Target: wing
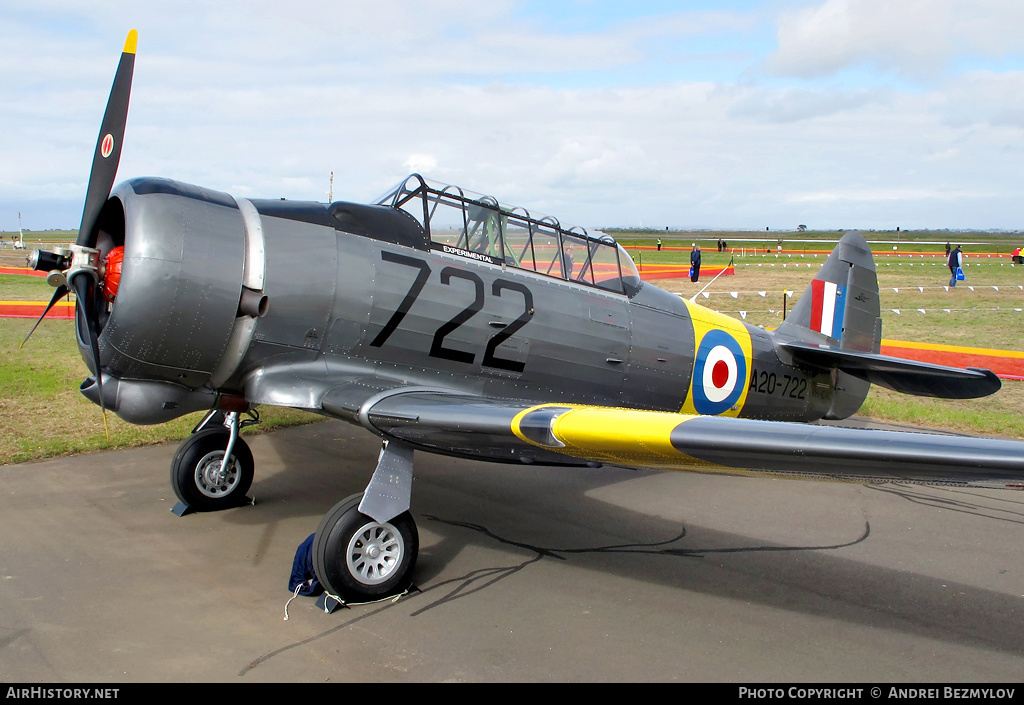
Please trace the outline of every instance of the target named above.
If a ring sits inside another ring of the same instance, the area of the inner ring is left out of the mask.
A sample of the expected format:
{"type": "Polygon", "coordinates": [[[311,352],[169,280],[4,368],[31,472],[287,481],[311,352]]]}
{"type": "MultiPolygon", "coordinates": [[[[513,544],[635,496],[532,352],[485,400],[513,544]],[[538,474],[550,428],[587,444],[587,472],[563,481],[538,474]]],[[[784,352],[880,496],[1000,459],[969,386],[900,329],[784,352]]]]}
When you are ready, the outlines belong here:
{"type": "Polygon", "coordinates": [[[365,398],[359,409],[338,404],[346,395],[340,390],[325,395],[323,409],[327,414],[357,421],[382,436],[430,452],[507,462],[583,465],[614,464],[636,467],[788,476],[851,481],[897,481],[1024,489],[1024,442],[950,435],[890,431],[706,416],[693,416],[664,412],[496,399],[414,387],[395,387],[365,398]]]}

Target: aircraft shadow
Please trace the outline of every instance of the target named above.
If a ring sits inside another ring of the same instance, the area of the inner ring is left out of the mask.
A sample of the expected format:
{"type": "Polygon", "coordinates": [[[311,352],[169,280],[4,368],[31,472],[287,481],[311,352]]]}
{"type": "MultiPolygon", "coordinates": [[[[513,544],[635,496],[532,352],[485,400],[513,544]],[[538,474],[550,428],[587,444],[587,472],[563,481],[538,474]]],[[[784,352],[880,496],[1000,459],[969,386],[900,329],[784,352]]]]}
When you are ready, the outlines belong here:
{"type": "MultiPolygon", "coordinates": [[[[551,560],[600,575],[617,575],[649,583],[701,594],[960,644],[967,643],[1012,654],[1024,654],[1024,611],[1021,596],[871,562],[874,553],[888,551],[887,540],[872,533],[871,502],[895,498],[907,506],[909,524],[938,511],[950,535],[956,534],[960,516],[990,524],[992,538],[1007,546],[1024,523],[1024,502],[1017,493],[894,485],[861,486],[868,518],[847,516],[806,526],[805,540],[788,544],[635,511],[594,497],[595,492],[607,497],[610,486],[628,493],[631,480],[650,478],[662,474],[614,467],[585,470],[498,465],[418,454],[412,509],[424,540],[414,578],[417,588],[412,617],[475,595],[512,576],[528,574],[532,565],[551,560]],[[469,547],[485,547],[501,559],[452,576],[450,565],[469,547]]],[[[255,492],[262,494],[257,511],[228,512],[232,521],[259,524],[308,515],[310,533],[329,506],[366,486],[380,443],[366,432],[336,421],[261,436],[258,445],[268,445],[281,459],[291,459],[285,472],[260,480],[258,451],[255,492]]],[[[735,487],[750,485],[749,501],[753,507],[761,500],[756,482],[780,482],[796,491],[816,483],[717,477],[735,498],[735,487]]],[[[778,515],[776,521],[808,522],[806,517],[778,515]]],[[[706,497],[680,497],[692,503],[712,501],[706,497]]]]}

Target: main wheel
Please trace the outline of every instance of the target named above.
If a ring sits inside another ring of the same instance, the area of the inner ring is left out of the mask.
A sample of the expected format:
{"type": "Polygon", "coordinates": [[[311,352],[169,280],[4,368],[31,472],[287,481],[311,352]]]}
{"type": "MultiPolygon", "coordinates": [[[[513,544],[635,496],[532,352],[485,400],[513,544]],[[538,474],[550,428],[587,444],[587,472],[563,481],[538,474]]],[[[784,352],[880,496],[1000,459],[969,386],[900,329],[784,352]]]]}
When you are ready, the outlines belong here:
{"type": "Polygon", "coordinates": [[[193,435],[180,445],[171,464],[171,483],[178,498],[196,511],[214,511],[241,505],[254,477],[254,460],[250,449],[240,437],[236,439],[229,462],[224,465],[223,460],[229,437],[228,430],[214,428],[193,435]]]}
{"type": "Polygon", "coordinates": [[[414,520],[408,511],[385,523],[379,523],[357,510],[362,494],[356,494],[338,503],[323,518],[316,532],[313,545],[313,560],[315,573],[330,594],[352,598],[374,598],[386,595],[401,586],[414,567],[418,552],[418,534],[414,520]]]}

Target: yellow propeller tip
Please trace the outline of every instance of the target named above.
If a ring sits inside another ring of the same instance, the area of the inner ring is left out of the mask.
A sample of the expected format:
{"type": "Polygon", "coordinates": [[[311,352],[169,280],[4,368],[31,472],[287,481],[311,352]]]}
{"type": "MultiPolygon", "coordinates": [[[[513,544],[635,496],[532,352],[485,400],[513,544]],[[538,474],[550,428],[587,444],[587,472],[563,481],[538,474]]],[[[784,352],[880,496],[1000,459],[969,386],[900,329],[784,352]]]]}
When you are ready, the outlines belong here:
{"type": "Polygon", "coordinates": [[[128,34],[124,46],[123,53],[135,54],[136,52],[138,34],[136,29],[131,29],[128,34]]]}

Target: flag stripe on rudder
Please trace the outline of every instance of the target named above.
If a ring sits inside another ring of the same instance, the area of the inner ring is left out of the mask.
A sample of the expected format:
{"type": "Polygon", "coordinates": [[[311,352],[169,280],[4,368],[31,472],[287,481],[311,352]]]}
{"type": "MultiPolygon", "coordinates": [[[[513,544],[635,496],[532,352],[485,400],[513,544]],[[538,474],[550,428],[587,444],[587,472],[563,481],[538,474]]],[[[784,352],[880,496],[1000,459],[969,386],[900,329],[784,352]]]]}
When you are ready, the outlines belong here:
{"type": "Polygon", "coordinates": [[[845,294],[846,288],[835,283],[816,279],[811,282],[812,296],[811,328],[814,330],[837,339],[841,339],[845,307],[845,294]]]}

